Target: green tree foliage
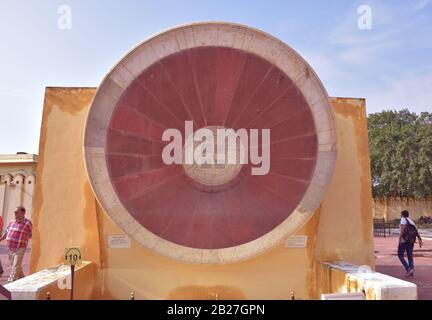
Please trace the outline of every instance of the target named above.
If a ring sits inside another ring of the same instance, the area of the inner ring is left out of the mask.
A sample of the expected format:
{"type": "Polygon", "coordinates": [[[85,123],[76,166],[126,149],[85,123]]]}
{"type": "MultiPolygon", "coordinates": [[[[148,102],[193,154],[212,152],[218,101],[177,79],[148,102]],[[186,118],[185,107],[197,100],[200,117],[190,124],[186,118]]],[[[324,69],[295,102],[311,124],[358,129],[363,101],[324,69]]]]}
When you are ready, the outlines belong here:
{"type": "Polygon", "coordinates": [[[401,111],[385,111],[369,115],[368,120],[369,144],[371,159],[372,180],[373,196],[394,196],[419,198],[432,196],[432,113],[424,112],[418,115],[405,109],[401,111]]]}

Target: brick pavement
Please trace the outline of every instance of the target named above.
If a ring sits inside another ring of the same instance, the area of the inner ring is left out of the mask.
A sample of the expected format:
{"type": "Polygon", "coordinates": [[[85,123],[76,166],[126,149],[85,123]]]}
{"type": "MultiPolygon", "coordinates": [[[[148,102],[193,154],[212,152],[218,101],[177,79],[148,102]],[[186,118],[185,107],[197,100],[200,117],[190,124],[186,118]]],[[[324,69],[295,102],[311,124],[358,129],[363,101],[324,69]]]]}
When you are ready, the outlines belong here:
{"type": "Polygon", "coordinates": [[[421,249],[416,243],[414,251],[414,258],[415,274],[413,278],[405,278],[405,272],[397,256],[398,235],[393,235],[390,237],[375,237],[375,247],[376,271],[417,284],[418,288],[418,296],[420,300],[432,300],[432,237],[426,236],[422,236],[424,245],[421,249]]]}

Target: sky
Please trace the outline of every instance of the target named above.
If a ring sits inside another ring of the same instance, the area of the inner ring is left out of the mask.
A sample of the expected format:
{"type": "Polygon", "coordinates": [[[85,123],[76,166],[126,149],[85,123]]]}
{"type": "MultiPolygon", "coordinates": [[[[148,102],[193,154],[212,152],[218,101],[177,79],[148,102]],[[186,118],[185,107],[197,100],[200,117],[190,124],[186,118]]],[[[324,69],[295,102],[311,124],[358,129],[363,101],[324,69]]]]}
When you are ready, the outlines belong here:
{"type": "Polygon", "coordinates": [[[0,0],[0,154],[19,152],[38,153],[39,137],[45,86],[68,86],[97,87],[108,70],[132,48],[156,32],[176,25],[190,22],[214,20],[241,23],[260,29],[281,39],[304,57],[322,80],[330,96],[366,98],[367,112],[372,113],[390,109],[400,110],[407,107],[412,112],[432,111],[432,0],[410,0],[352,1],[340,0],[312,1],[268,0],[264,1],[240,0],[235,1],[215,0],[150,1],[138,0],[72,0],[68,1],[0,0]]]}

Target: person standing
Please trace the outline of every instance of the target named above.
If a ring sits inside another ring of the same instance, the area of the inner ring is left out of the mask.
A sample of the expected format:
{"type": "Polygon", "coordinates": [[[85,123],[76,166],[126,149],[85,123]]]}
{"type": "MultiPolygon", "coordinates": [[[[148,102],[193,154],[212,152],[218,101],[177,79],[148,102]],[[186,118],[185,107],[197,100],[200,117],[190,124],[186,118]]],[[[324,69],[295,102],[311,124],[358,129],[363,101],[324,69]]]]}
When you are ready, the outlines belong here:
{"type": "Polygon", "coordinates": [[[418,237],[420,249],[422,246],[422,240],[418,232],[417,228],[415,224],[409,217],[409,213],[406,209],[401,212],[400,231],[399,241],[398,248],[398,257],[404,267],[406,271],[406,276],[414,277],[414,264],[413,251],[415,242],[418,237]],[[404,257],[405,251],[408,259],[408,263],[404,257]]]}
{"type": "Polygon", "coordinates": [[[30,220],[25,218],[25,213],[26,211],[24,207],[20,206],[14,211],[15,215],[15,220],[11,221],[6,230],[6,233],[0,238],[0,242],[6,239],[9,252],[9,259],[11,263],[12,267],[12,271],[9,277],[8,282],[14,281],[24,277],[22,266],[23,259],[28,243],[28,242],[32,235],[32,224],[30,220]]]}

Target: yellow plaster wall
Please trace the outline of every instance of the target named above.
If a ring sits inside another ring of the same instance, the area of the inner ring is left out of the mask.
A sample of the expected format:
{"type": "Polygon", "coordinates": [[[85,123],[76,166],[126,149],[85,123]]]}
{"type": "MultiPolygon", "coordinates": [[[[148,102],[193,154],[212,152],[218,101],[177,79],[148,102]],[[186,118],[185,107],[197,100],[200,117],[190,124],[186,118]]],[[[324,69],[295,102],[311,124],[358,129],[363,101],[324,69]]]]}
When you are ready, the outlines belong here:
{"type": "Polygon", "coordinates": [[[84,253],[83,259],[99,264],[99,244],[97,222],[95,213],[96,205],[85,171],[84,160],[82,156],[83,134],[83,127],[86,117],[87,111],[94,93],[94,89],[80,88],[75,89],[57,88],[46,88],[39,149],[41,165],[37,167],[37,179],[35,191],[33,222],[34,226],[30,271],[34,272],[57,264],[63,261],[64,248],[70,246],[81,246],[84,253]]]}
{"type": "Polygon", "coordinates": [[[387,198],[377,198],[373,199],[372,206],[373,218],[383,218],[387,221],[392,221],[396,219],[400,219],[400,214],[402,210],[408,210],[410,214],[410,218],[416,220],[423,216],[432,216],[432,198],[417,199],[409,198],[396,198],[391,197],[387,198]]]}
{"type": "Polygon", "coordinates": [[[365,105],[365,99],[332,98],[332,102],[336,116],[336,121],[338,133],[338,153],[334,175],[325,198],[322,204],[322,212],[317,237],[316,256],[317,260],[330,261],[344,260],[354,264],[366,264],[374,268],[373,249],[373,228],[370,202],[372,198],[370,182],[371,178],[365,105]]]}
{"type": "Polygon", "coordinates": [[[298,299],[318,298],[324,281],[317,271],[318,261],[345,260],[352,263],[373,265],[373,250],[370,178],[364,99],[332,99],[335,110],[338,129],[339,156],[336,164],[335,175],[320,209],[296,234],[308,235],[307,249],[288,249],[281,245],[253,259],[225,265],[206,265],[188,264],[170,259],[148,250],[132,239],[130,249],[110,249],[107,244],[107,235],[123,235],[122,231],[112,222],[95,200],[86,177],[82,147],[82,138],[87,110],[95,90],[90,88],[48,88],[46,93],[40,145],[34,221],[36,229],[30,269],[34,271],[56,264],[61,260],[64,247],[70,245],[82,245],[85,259],[93,261],[99,266],[93,298],[105,298],[128,299],[132,290],[137,299],[212,299],[217,295],[219,299],[288,299],[292,290],[298,299]]]}

